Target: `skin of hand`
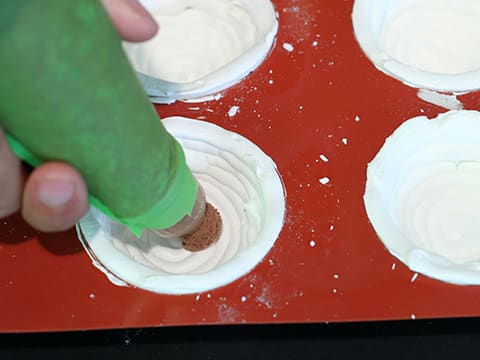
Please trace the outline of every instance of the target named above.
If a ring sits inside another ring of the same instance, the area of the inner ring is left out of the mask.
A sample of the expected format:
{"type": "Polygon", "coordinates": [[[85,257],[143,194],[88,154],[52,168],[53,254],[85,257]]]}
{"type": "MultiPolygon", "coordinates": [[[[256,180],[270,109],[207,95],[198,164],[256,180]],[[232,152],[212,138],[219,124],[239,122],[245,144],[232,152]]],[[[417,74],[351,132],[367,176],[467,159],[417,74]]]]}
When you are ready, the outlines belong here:
{"type": "MultiPolygon", "coordinates": [[[[36,168],[29,174],[10,149],[0,127],[0,218],[8,216],[21,209],[22,216],[32,226],[41,231],[49,232],[62,231],[70,228],[88,211],[88,192],[85,184],[79,172],[67,164],[60,162],[48,162],[36,168]]],[[[121,37],[125,40],[135,42],[147,40],[155,35],[158,30],[157,24],[144,8],[135,0],[101,0],[121,37]]]]}

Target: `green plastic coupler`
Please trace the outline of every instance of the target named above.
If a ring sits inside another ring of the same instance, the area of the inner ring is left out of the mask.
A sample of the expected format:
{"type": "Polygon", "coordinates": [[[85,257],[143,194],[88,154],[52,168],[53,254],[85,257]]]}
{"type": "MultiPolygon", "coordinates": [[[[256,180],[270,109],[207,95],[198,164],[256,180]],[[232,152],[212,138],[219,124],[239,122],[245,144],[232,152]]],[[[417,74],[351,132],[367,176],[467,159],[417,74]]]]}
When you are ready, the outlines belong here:
{"type": "Polygon", "coordinates": [[[91,203],[113,219],[126,225],[138,236],[145,229],[162,229],[169,228],[191,213],[197,196],[198,186],[186,164],[182,148],[163,126],[122,50],[121,41],[108,15],[98,0],[4,0],[0,10],[0,67],[2,74],[0,81],[0,121],[13,151],[22,159],[34,167],[51,160],[67,162],[79,170],[87,183],[91,203]]]}

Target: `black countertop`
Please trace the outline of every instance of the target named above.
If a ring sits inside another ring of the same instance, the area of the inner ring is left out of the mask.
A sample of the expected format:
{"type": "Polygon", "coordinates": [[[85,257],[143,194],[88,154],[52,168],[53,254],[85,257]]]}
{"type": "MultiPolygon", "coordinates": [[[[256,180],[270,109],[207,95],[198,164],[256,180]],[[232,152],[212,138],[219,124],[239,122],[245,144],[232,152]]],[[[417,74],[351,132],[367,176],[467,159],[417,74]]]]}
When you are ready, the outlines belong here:
{"type": "Polygon", "coordinates": [[[62,333],[18,334],[0,334],[0,360],[21,359],[127,359],[131,360],[152,359],[330,359],[433,359],[478,358],[480,346],[480,319],[447,319],[445,320],[422,320],[358,323],[295,325],[265,325],[213,326],[93,331],[62,333]]]}

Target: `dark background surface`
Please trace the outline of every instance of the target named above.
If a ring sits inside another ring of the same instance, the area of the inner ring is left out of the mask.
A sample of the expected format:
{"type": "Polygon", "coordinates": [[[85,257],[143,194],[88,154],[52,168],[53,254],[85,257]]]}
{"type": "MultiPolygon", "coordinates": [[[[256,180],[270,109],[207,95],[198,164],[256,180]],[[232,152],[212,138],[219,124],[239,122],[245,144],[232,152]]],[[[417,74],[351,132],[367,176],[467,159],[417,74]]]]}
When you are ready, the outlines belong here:
{"type": "Polygon", "coordinates": [[[431,359],[478,358],[478,350],[480,342],[480,319],[450,319],[446,320],[419,320],[392,322],[292,325],[258,325],[160,328],[60,333],[18,334],[0,334],[0,360],[33,358],[44,359],[219,359],[411,359],[431,359]]]}

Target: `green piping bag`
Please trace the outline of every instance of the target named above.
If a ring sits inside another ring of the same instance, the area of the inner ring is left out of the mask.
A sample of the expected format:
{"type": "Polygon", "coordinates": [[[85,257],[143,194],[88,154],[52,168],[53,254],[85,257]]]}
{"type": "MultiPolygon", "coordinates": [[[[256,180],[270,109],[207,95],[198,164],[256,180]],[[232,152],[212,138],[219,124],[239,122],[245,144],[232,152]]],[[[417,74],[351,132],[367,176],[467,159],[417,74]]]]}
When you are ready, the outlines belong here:
{"type": "Polygon", "coordinates": [[[115,220],[128,226],[137,236],[145,229],[166,229],[191,213],[197,196],[198,186],[186,164],[182,148],[163,126],[123,52],[120,39],[105,10],[98,0],[2,0],[0,15],[0,68],[2,75],[0,82],[0,123],[6,133],[12,149],[21,158],[33,166],[37,166],[46,161],[57,160],[69,163],[80,171],[88,186],[91,203],[115,220]]]}

